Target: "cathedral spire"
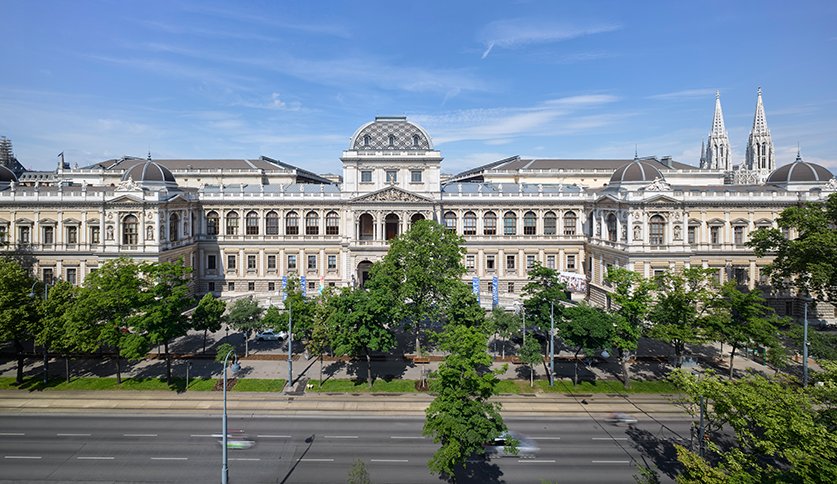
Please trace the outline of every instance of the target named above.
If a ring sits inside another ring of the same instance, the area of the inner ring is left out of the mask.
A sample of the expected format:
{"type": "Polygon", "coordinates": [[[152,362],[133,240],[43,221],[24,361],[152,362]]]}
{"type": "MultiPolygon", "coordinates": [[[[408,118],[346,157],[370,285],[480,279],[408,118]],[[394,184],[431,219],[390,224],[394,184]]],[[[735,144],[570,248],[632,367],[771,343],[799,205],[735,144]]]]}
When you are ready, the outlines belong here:
{"type": "Polygon", "coordinates": [[[772,171],[775,167],[775,151],[770,132],[767,126],[762,97],[762,91],[759,86],[757,93],[757,102],[752,129],[749,136],[746,155],[746,168],[749,170],[761,170],[767,172],[772,171]]]}
{"type": "Polygon", "coordinates": [[[730,156],[730,146],[727,132],[725,127],[721,105],[719,91],[716,91],[716,100],[712,126],[707,143],[705,161],[705,168],[730,171],[732,167],[730,156]]]}

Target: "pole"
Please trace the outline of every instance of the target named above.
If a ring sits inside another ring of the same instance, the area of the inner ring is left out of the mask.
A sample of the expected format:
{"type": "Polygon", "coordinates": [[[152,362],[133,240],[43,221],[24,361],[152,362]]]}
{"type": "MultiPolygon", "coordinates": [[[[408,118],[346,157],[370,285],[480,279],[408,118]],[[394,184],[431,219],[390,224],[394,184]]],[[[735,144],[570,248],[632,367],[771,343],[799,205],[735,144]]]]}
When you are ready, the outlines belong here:
{"type": "Polygon", "coordinates": [[[292,346],[293,342],[292,329],[292,308],[289,303],[288,310],[289,308],[288,333],[288,361],[289,375],[287,385],[290,390],[293,381],[292,358],[292,346]]]}
{"type": "MultiPolygon", "coordinates": [[[[48,364],[49,366],[48,347],[46,343],[43,346],[43,365],[44,369],[43,374],[43,381],[44,385],[48,385],[48,375],[49,371],[48,364]]],[[[44,285],[43,299],[45,302],[48,298],[49,285],[45,280],[44,285]]]]}
{"type": "Polygon", "coordinates": [[[705,437],[704,418],[704,397],[700,395],[700,402],[699,400],[700,408],[700,418],[698,438],[699,440],[699,456],[702,457],[704,456],[705,447],[705,443],[704,441],[705,437]]]}
{"type": "Polygon", "coordinates": [[[554,386],[554,302],[550,300],[550,367],[549,365],[550,376],[549,378],[550,386],[554,386]]]}
{"type": "Polygon", "coordinates": [[[525,347],[526,339],[526,326],[525,321],[526,323],[525,316],[525,304],[523,304],[522,307],[522,318],[523,330],[522,343],[523,347],[525,347]]]}
{"type": "Polygon", "coordinates": [[[222,428],[222,461],[221,484],[228,484],[228,436],[227,413],[227,364],[229,356],[234,353],[234,350],[230,350],[225,357],[224,361],[223,382],[223,405],[222,428]]]}
{"type": "Polygon", "coordinates": [[[808,323],[807,310],[808,304],[807,299],[804,303],[803,347],[803,387],[807,387],[808,381],[808,323]]]}

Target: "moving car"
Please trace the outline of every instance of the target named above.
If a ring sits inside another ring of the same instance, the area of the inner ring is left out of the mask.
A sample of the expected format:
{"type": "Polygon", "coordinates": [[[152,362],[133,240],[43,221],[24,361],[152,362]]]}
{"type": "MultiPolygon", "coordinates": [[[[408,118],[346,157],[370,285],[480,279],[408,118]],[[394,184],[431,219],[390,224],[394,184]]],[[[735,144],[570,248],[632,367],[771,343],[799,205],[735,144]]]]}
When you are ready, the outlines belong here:
{"type": "Polygon", "coordinates": [[[283,331],[276,332],[272,329],[269,329],[256,333],[256,341],[284,341],[287,337],[287,332],[283,331]]]}
{"type": "Polygon", "coordinates": [[[627,424],[631,426],[637,423],[639,420],[635,417],[625,413],[617,412],[609,415],[607,421],[615,425],[622,423],[627,424]]]}
{"type": "Polygon", "coordinates": [[[520,433],[512,431],[508,431],[503,433],[492,441],[484,445],[484,449],[489,457],[534,457],[536,453],[540,450],[534,440],[520,433]],[[517,450],[516,454],[510,452],[505,448],[509,440],[516,440],[517,450]]]}

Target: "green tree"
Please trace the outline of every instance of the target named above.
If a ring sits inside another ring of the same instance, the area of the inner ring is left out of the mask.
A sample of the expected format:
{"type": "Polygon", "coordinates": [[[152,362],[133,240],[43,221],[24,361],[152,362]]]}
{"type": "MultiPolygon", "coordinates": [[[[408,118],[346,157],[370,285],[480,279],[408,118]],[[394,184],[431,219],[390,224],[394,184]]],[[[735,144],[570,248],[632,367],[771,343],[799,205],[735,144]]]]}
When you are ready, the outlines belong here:
{"type": "Polygon", "coordinates": [[[730,483],[829,482],[837,482],[837,434],[818,422],[819,409],[807,394],[796,386],[780,380],[771,380],[754,374],[738,380],[722,380],[713,374],[699,378],[682,371],[673,371],[670,378],[688,397],[694,406],[704,397],[709,440],[706,454],[702,457],[678,445],[678,458],[685,471],[676,479],[682,483],[725,482],[730,483]],[[728,428],[734,432],[732,441],[728,437],[728,428]]]}
{"type": "Polygon", "coordinates": [[[719,290],[714,282],[714,273],[712,269],[694,268],[687,268],[680,272],[668,271],[655,279],[657,292],[656,302],[648,317],[653,324],[648,332],[651,337],[672,345],[676,356],[676,367],[680,368],[682,364],[682,357],[686,344],[694,344],[705,340],[705,329],[708,319],[712,316],[719,290]]]}
{"type": "Polygon", "coordinates": [[[73,284],[65,281],[58,281],[48,289],[46,299],[40,301],[38,308],[40,319],[39,331],[35,336],[36,344],[43,346],[45,355],[44,364],[44,371],[48,375],[48,352],[59,352],[64,355],[65,363],[65,373],[66,381],[70,382],[69,361],[69,353],[72,349],[72,339],[68,337],[67,322],[66,314],[71,313],[76,302],[78,290],[73,284]]]}
{"type": "Polygon", "coordinates": [[[505,359],[505,343],[510,337],[518,332],[521,326],[520,316],[512,312],[510,312],[498,307],[493,309],[487,318],[487,324],[493,333],[502,338],[501,353],[501,357],[505,359]]]}
{"type": "Polygon", "coordinates": [[[778,344],[778,327],[780,321],[771,308],[766,305],[766,301],[756,292],[743,292],[736,287],[735,280],[721,286],[720,298],[715,301],[721,311],[717,311],[713,317],[707,320],[711,334],[718,340],[731,346],[729,365],[729,379],[734,376],[734,359],[736,351],[741,348],[752,348],[759,347],[772,348],[778,344]]]}
{"type": "Polygon", "coordinates": [[[459,278],[466,272],[462,260],[464,252],[462,237],[433,221],[422,220],[413,224],[410,230],[390,241],[390,247],[386,255],[371,268],[369,281],[365,285],[371,290],[382,291],[391,295],[388,305],[391,321],[402,322],[412,328],[415,336],[415,350],[417,354],[421,352],[422,325],[429,321],[439,321],[444,312],[452,286],[460,282],[459,278]]]}
{"type": "Polygon", "coordinates": [[[622,369],[623,383],[626,389],[630,387],[630,374],[628,362],[629,358],[637,349],[639,340],[643,333],[644,326],[648,316],[653,298],[652,292],[655,287],[653,281],[644,277],[639,273],[623,268],[613,267],[608,270],[605,280],[615,288],[611,295],[612,301],[616,304],[614,321],[615,325],[612,344],[616,351],[622,369]]]}
{"type": "Polygon", "coordinates": [[[787,287],[790,283],[804,294],[809,294],[822,302],[837,302],[837,255],[837,194],[831,194],[824,203],[807,203],[783,209],[777,222],[779,228],[762,228],[753,232],[748,243],[758,258],[773,254],[774,260],[765,269],[775,287],[787,287]],[[785,238],[782,230],[792,230],[798,235],[794,238],[785,238]]]}
{"type": "Polygon", "coordinates": [[[330,316],[334,310],[334,306],[331,301],[335,295],[332,288],[326,288],[323,292],[314,308],[312,331],[307,343],[306,348],[309,353],[317,356],[319,360],[319,385],[322,386],[323,376],[323,363],[324,355],[331,346],[334,332],[330,322],[330,316]]]}
{"type": "Polygon", "coordinates": [[[334,330],[332,342],[334,351],[337,355],[365,356],[367,363],[367,382],[371,389],[373,383],[371,368],[371,352],[390,351],[395,345],[395,339],[393,333],[386,325],[387,314],[386,307],[387,301],[379,299],[373,292],[360,289],[345,288],[331,300],[332,307],[327,322],[334,330]]]}
{"type": "Polygon", "coordinates": [[[285,311],[283,315],[286,326],[288,319],[288,311],[292,312],[292,321],[294,340],[306,341],[310,338],[313,327],[315,309],[317,302],[317,298],[303,295],[300,278],[295,277],[289,277],[286,289],[286,296],[284,302],[285,311]]]}
{"type": "Polygon", "coordinates": [[[534,365],[539,363],[543,363],[543,356],[541,352],[541,345],[535,338],[529,338],[521,347],[519,351],[519,359],[528,366],[530,378],[530,387],[533,387],[533,382],[535,370],[534,365]]]}
{"type": "Polygon", "coordinates": [[[106,262],[86,277],[83,286],[79,292],[77,301],[68,317],[72,345],[86,352],[92,352],[104,346],[115,351],[115,362],[117,377],[117,382],[121,384],[121,359],[123,355],[130,359],[142,358],[146,353],[148,342],[142,334],[130,327],[129,320],[143,308],[147,299],[138,263],[126,258],[120,258],[106,262]]]}
{"type": "Polygon", "coordinates": [[[456,324],[480,328],[487,333],[488,324],[486,321],[486,314],[480,305],[470,286],[462,281],[453,281],[450,286],[450,291],[445,309],[444,319],[447,324],[456,324]]]}
{"type": "Polygon", "coordinates": [[[221,330],[224,319],[223,315],[226,309],[226,302],[217,298],[211,293],[207,293],[200,300],[192,315],[192,328],[199,331],[204,330],[202,351],[204,354],[206,350],[207,334],[210,331],[215,332],[221,330]]]}
{"type": "Polygon", "coordinates": [[[16,383],[21,384],[23,380],[24,352],[23,342],[30,339],[39,332],[35,301],[29,294],[35,280],[31,277],[30,273],[16,261],[7,257],[0,257],[0,341],[12,341],[17,355],[17,364],[16,383]]]}
{"type": "Polygon", "coordinates": [[[563,342],[574,351],[574,384],[578,384],[578,365],[579,355],[583,350],[586,355],[592,355],[611,346],[614,328],[614,317],[602,309],[593,307],[586,304],[565,308],[564,315],[559,327],[563,342]]]}
{"type": "Polygon", "coordinates": [[[491,358],[487,351],[487,336],[480,327],[457,324],[448,324],[440,335],[440,347],[450,353],[433,376],[432,388],[437,396],[427,409],[423,433],[433,438],[434,443],[442,444],[427,464],[431,471],[452,479],[456,470],[465,466],[466,460],[483,451],[483,445],[499,436],[506,428],[500,413],[500,404],[488,400],[496,393],[497,375],[490,370],[491,358]]]}
{"type": "Polygon", "coordinates": [[[226,357],[230,351],[235,351],[234,346],[228,343],[222,343],[217,347],[216,351],[216,355],[214,360],[217,362],[223,363],[226,357]]]}
{"type": "Polygon", "coordinates": [[[526,297],[524,304],[527,327],[539,328],[546,331],[550,328],[553,316],[556,323],[561,319],[563,305],[559,303],[567,299],[565,292],[566,288],[565,284],[559,281],[559,275],[558,271],[543,266],[536,262],[528,272],[529,281],[523,288],[523,292],[526,297]]]}
{"type": "Polygon", "coordinates": [[[254,331],[261,329],[262,322],[261,321],[262,309],[252,297],[248,297],[235,300],[231,306],[226,318],[228,323],[235,329],[243,333],[245,344],[245,356],[249,356],[249,339],[254,331]]]}

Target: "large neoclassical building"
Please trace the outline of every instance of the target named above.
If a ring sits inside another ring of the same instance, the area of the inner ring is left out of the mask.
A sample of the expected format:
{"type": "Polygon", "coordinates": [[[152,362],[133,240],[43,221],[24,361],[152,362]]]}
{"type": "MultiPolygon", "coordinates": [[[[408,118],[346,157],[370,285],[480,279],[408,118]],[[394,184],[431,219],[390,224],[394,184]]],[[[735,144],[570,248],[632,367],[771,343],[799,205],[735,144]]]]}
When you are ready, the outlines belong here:
{"type": "MultiPolygon", "coordinates": [[[[443,157],[423,128],[403,117],[379,117],[357,129],[341,156],[342,176],[320,175],[268,157],[249,159],[159,159],[128,157],[72,168],[62,159],[54,172],[26,172],[14,158],[8,139],[0,147],[0,237],[6,250],[24,251],[34,257],[37,274],[46,281],[59,277],[78,284],[104,261],[121,256],[147,261],[182,259],[194,269],[196,292],[228,296],[252,295],[263,300],[277,298],[284,275],[304,276],[308,292],[322,287],[364,284],[371,264],[386,254],[388,242],[420,219],[435,219],[465,237],[466,281],[479,292],[482,305],[510,305],[518,296],[535,262],[560,271],[577,298],[588,298],[596,304],[609,305],[608,288],[602,278],[610,266],[626,267],[650,277],[668,269],[694,266],[714,268],[720,281],[734,279],[745,287],[769,290],[762,268],[771,260],[758,257],[745,245],[752,230],[773,225],[783,208],[806,201],[821,201],[837,189],[837,184],[828,169],[800,158],[778,168],[759,90],[745,162],[734,167],[718,96],[712,126],[697,167],[664,157],[621,159],[526,159],[513,156],[451,176],[441,175],[443,157]]],[[[791,293],[769,291],[770,300],[780,314],[798,316],[802,307],[791,293]]],[[[819,306],[819,320],[835,322],[834,308],[819,306]]]]}

